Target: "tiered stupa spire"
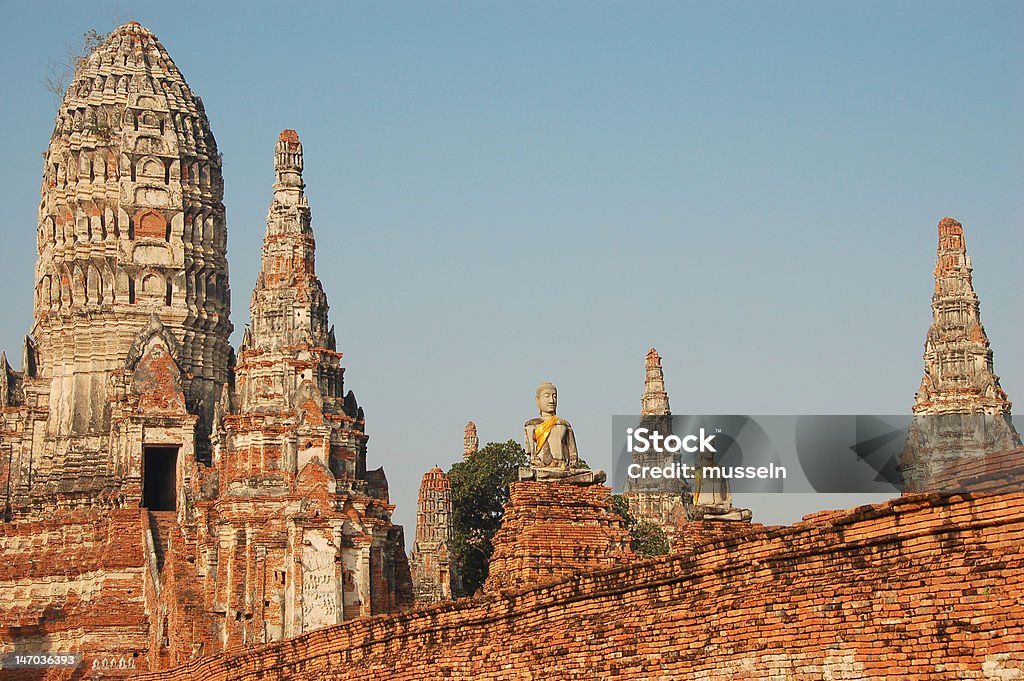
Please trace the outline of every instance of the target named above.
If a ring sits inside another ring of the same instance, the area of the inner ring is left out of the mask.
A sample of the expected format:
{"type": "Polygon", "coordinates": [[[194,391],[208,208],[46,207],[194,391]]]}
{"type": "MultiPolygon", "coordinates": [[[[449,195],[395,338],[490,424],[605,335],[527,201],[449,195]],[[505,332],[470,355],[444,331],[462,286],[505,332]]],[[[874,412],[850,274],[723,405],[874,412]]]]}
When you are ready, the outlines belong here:
{"type": "MultiPolygon", "coordinates": [[[[359,476],[364,473],[365,437],[362,433],[363,416],[352,393],[343,393],[343,369],[340,365],[341,353],[337,352],[333,329],[328,327],[328,302],[315,270],[315,245],[309,205],[304,193],[302,145],[295,130],[285,129],[276,143],[274,195],[268,214],[261,264],[251,302],[251,326],[244,335],[236,373],[236,387],[239,413],[280,413],[282,418],[300,408],[308,411],[312,402],[331,421],[330,436],[318,458],[325,465],[331,460],[332,471],[359,476]],[[331,452],[348,451],[343,458],[332,457],[331,452]]],[[[290,466],[296,474],[306,458],[301,456],[290,466]]]]}
{"type": "Polygon", "coordinates": [[[667,416],[671,415],[668,396],[665,388],[661,357],[653,346],[648,352],[646,358],[646,373],[644,389],[642,397],[641,416],[667,416]]]}
{"type": "Polygon", "coordinates": [[[303,157],[302,146],[295,130],[283,130],[276,145],[274,195],[268,216],[262,254],[262,265],[252,297],[252,327],[243,342],[243,349],[254,348],[267,349],[305,344],[333,349],[333,335],[327,323],[328,303],[315,271],[315,242],[311,226],[311,215],[302,180],[303,157]]]}
{"type": "Polygon", "coordinates": [[[946,216],[939,222],[937,260],[935,268],[935,287],[932,301],[933,319],[925,344],[925,372],[913,409],[914,414],[1010,414],[1011,404],[993,369],[993,353],[980,318],[980,303],[972,282],[972,262],[967,254],[962,223],[946,216]]]}
{"type": "Polygon", "coordinates": [[[416,602],[432,602],[451,598],[460,595],[462,585],[457,563],[452,552],[453,533],[452,514],[452,487],[449,479],[442,469],[435,466],[423,476],[418,497],[415,541],[410,561],[416,602]]]}
{"type": "Polygon", "coordinates": [[[1021,440],[1010,418],[1011,404],[993,369],[993,353],[980,318],[980,303],[972,282],[972,261],[967,255],[962,223],[946,216],[939,222],[935,287],[932,300],[933,320],[927,335],[924,353],[925,371],[913,408],[914,415],[900,463],[904,492],[961,490],[965,473],[995,453],[1007,451],[1020,446],[1021,440]]]}
{"type": "MultiPolygon", "coordinates": [[[[684,497],[690,490],[685,480],[674,478],[663,478],[643,477],[627,480],[625,494],[631,512],[637,519],[651,522],[662,528],[670,539],[674,536],[678,525],[685,520],[684,497]]],[[[646,354],[644,387],[641,399],[641,412],[638,428],[646,428],[668,437],[673,431],[669,398],[666,390],[661,356],[653,346],[646,354]]],[[[662,468],[679,464],[682,457],[677,453],[659,453],[652,450],[644,453],[633,452],[633,462],[643,467],[662,468]]]]}

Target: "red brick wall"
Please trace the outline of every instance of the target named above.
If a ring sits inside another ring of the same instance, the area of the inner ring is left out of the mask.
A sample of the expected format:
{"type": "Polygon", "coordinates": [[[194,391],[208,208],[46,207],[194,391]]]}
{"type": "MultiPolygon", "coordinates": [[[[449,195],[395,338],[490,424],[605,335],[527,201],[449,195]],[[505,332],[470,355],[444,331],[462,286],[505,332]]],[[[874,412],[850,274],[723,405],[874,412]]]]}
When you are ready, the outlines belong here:
{"type": "Polygon", "coordinates": [[[676,525],[674,532],[674,541],[671,548],[672,553],[683,553],[694,550],[698,546],[726,537],[752,533],[765,529],[764,525],[756,523],[733,521],[714,521],[692,522],[684,519],[676,525]]]}
{"type": "Polygon", "coordinates": [[[845,512],[825,513],[788,528],[751,528],[752,532],[714,538],[684,553],[566,578],[558,583],[435,605],[404,615],[365,618],[262,647],[239,650],[165,674],[141,677],[188,681],[304,679],[611,679],[615,680],[697,678],[712,681],[749,678],[918,679],[1015,678],[1024,673],[1024,494],[977,496],[917,495],[845,512]]]}

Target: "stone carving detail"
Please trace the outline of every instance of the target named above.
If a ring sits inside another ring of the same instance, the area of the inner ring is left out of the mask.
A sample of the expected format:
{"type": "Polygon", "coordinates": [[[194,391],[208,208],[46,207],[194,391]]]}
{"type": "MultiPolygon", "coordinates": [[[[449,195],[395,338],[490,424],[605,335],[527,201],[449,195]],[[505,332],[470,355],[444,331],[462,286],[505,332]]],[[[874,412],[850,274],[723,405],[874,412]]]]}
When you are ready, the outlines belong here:
{"type": "Polygon", "coordinates": [[[422,603],[450,599],[462,595],[462,585],[459,570],[453,554],[452,497],[451,483],[442,469],[434,467],[423,476],[418,496],[416,530],[414,546],[410,559],[416,601],[422,603]]]}
{"type": "Polygon", "coordinates": [[[332,542],[318,530],[308,530],[305,535],[301,561],[302,581],[302,632],[340,622],[338,604],[338,580],[336,574],[336,551],[332,542]]]}
{"type": "Polygon", "coordinates": [[[540,417],[528,420],[525,425],[525,447],[531,466],[520,468],[519,480],[557,480],[563,482],[579,484],[592,484],[604,482],[606,478],[605,472],[581,468],[574,435],[569,422],[557,416],[557,388],[549,381],[538,386],[535,397],[540,417]]]}
{"type": "Polygon", "coordinates": [[[17,389],[21,376],[10,367],[5,352],[0,352],[0,407],[6,407],[14,405],[20,401],[18,398],[17,389]]]}
{"type": "Polygon", "coordinates": [[[150,238],[165,239],[166,223],[166,219],[158,212],[154,210],[145,210],[138,214],[136,221],[138,226],[136,230],[136,237],[142,238],[146,237],[150,238]]]}
{"type": "Polygon", "coordinates": [[[980,318],[980,301],[973,287],[971,258],[967,255],[963,225],[947,216],[939,222],[935,286],[932,301],[933,320],[927,334],[924,351],[925,371],[913,408],[914,415],[901,463],[905,491],[941,490],[944,483],[957,479],[966,462],[1020,446],[1021,438],[1010,420],[1011,404],[993,368],[993,352],[980,318]]]}

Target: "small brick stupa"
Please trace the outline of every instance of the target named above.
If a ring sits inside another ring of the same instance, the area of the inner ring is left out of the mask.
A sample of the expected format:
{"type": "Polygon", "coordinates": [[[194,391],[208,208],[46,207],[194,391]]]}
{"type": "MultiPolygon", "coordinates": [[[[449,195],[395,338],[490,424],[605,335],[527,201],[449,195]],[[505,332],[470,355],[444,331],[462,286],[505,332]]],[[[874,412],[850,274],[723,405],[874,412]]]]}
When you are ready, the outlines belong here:
{"type": "Polygon", "coordinates": [[[423,476],[418,497],[415,542],[410,558],[410,564],[414,588],[414,596],[417,603],[427,603],[450,599],[461,595],[462,585],[457,563],[453,554],[452,487],[448,477],[442,469],[435,466],[423,476]]]}
{"type": "Polygon", "coordinates": [[[510,497],[501,526],[494,539],[494,548],[484,592],[494,592],[504,589],[515,589],[588,570],[606,568],[627,562],[632,556],[629,533],[622,518],[612,508],[610,487],[599,484],[582,486],[573,484],[539,481],[512,482],[510,497]]]}

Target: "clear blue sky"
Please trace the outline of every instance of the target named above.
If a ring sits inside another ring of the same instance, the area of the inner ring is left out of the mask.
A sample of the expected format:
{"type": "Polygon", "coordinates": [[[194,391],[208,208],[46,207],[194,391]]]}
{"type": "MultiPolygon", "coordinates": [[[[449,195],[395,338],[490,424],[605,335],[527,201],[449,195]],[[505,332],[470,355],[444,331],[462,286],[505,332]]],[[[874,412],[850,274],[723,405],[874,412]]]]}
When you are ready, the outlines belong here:
{"type": "MultiPolygon", "coordinates": [[[[3,216],[0,283],[4,291],[0,347],[20,359],[20,337],[30,329],[36,223],[43,153],[52,129],[56,105],[41,84],[48,62],[92,26],[103,32],[130,18],[156,32],[205,106],[224,159],[235,344],[246,322],[270,197],[274,143],[281,128],[297,128],[305,147],[307,188],[318,242],[318,262],[351,387],[367,410],[370,467],[385,465],[401,521],[411,536],[416,491],[422,472],[460,457],[464,422],[475,419],[483,441],[519,438],[539,381],[552,380],[560,387],[560,413],[572,421],[585,459],[610,467],[611,415],[638,412],[646,349],[655,345],[664,356],[668,388],[675,413],[906,413],[921,379],[939,218],[949,214],[964,222],[985,324],[1005,390],[1024,406],[1024,322],[1020,281],[1024,210],[1024,4],[1017,2],[712,2],[320,3],[3,2],[0,194],[3,216]]],[[[779,523],[837,502],[811,497],[755,505],[755,519],[779,523]]]]}

